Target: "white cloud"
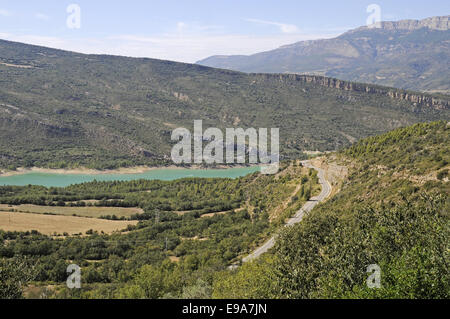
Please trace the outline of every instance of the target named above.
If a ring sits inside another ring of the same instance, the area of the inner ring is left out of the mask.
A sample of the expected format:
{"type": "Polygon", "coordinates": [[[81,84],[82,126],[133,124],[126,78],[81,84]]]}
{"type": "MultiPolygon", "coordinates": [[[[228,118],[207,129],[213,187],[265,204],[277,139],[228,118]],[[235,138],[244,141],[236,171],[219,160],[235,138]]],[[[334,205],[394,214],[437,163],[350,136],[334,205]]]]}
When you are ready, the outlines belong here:
{"type": "Polygon", "coordinates": [[[105,53],[113,51],[114,54],[143,57],[150,57],[191,63],[213,55],[246,55],[274,49],[284,45],[291,44],[299,41],[316,39],[321,38],[328,38],[333,36],[321,34],[306,34],[300,35],[288,34],[268,36],[234,35],[197,35],[196,34],[184,36],[168,35],[151,37],[132,35],[119,35],[110,37],[105,40],[115,44],[120,43],[119,45],[108,47],[105,53]]]}
{"type": "Polygon", "coordinates": [[[44,21],[48,21],[49,20],[49,16],[42,13],[37,13],[34,15],[36,19],[44,21]]]}
{"type": "Polygon", "coordinates": [[[293,33],[286,32],[282,34],[254,36],[255,35],[227,34],[218,31],[222,27],[214,26],[204,26],[184,23],[178,25],[170,33],[151,36],[132,34],[120,34],[108,37],[88,38],[66,38],[31,35],[0,34],[0,38],[20,42],[91,54],[107,54],[137,57],[144,57],[192,63],[213,55],[247,55],[270,50],[300,41],[335,37],[336,33],[327,32],[293,33]],[[179,32],[180,26],[185,32],[179,32]]]}
{"type": "Polygon", "coordinates": [[[12,16],[12,13],[9,11],[5,9],[0,9],[0,16],[7,17],[12,16]]]}
{"type": "Polygon", "coordinates": [[[297,27],[288,24],[270,23],[280,28],[281,34],[264,35],[228,34],[223,26],[213,25],[205,25],[195,22],[178,21],[171,30],[164,34],[153,35],[133,34],[118,34],[106,37],[69,38],[42,36],[30,34],[5,34],[0,37],[8,40],[91,54],[107,54],[137,57],[144,57],[192,63],[213,55],[247,55],[270,50],[300,41],[335,37],[337,32],[312,30],[308,32],[300,33],[297,27]]]}
{"type": "Polygon", "coordinates": [[[187,24],[183,22],[178,22],[177,25],[177,31],[179,32],[183,32],[183,30],[187,28],[187,24]]]}
{"type": "Polygon", "coordinates": [[[301,31],[300,30],[296,25],[269,21],[257,19],[246,19],[246,21],[254,23],[269,25],[271,25],[275,26],[279,28],[281,32],[288,34],[293,34],[298,33],[301,31]]]}
{"type": "Polygon", "coordinates": [[[0,38],[11,41],[19,42],[36,45],[49,47],[54,48],[62,48],[67,45],[67,41],[56,37],[52,37],[36,35],[17,35],[9,33],[0,33],[0,38]]]}

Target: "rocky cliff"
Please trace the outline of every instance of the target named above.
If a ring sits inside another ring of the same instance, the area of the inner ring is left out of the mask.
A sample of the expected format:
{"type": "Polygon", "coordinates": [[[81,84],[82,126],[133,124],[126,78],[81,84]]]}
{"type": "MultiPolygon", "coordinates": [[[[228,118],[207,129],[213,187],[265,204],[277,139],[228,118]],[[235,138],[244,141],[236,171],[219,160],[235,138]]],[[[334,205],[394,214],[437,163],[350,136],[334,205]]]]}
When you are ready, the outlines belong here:
{"type": "Polygon", "coordinates": [[[252,73],[283,73],[320,75],[354,82],[369,83],[408,90],[425,92],[430,94],[439,93],[450,94],[450,36],[449,23],[450,15],[419,20],[409,20],[381,22],[375,27],[362,27],[347,32],[333,39],[312,40],[299,42],[266,52],[259,53],[248,56],[223,56],[211,57],[198,62],[203,65],[252,73]]]}
{"type": "Polygon", "coordinates": [[[377,27],[382,29],[389,30],[403,30],[412,31],[417,30],[423,28],[427,28],[433,30],[437,30],[444,31],[449,30],[450,22],[450,16],[435,16],[437,17],[432,17],[421,20],[408,20],[392,21],[388,21],[380,22],[372,26],[359,28],[359,30],[364,29],[377,27]]]}
{"type": "Polygon", "coordinates": [[[377,94],[387,96],[393,99],[403,100],[413,103],[414,106],[432,108],[438,110],[446,110],[450,109],[450,98],[446,98],[446,95],[438,96],[405,90],[362,83],[357,83],[328,77],[311,75],[283,74],[257,74],[258,77],[265,80],[292,81],[298,81],[306,83],[312,83],[331,88],[341,89],[346,91],[363,92],[371,94],[377,94]]]}

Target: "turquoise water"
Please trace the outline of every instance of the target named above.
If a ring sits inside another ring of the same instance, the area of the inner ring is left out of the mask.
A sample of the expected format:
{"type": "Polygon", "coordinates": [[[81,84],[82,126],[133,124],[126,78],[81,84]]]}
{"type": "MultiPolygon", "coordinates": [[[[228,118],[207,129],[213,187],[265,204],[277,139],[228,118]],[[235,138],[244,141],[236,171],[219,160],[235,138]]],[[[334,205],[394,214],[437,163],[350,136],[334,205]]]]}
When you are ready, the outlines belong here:
{"type": "Polygon", "coordinates": [[[82,174],[67,174],[45,173],[29,173],[18,175],[0,177],[0,186],[10,185],[15,186],[38,185],[48,187],[63,187],[71,185],[94,181],[127,181],[143,179],[156,180],[164,180],[168,181],[173,180],[192,177],[201,178],[236,178],[260,171],[260,167],[252,167],[235,168],[223,169],[156,169],[148,171],[144,173],[128,174],[100,174],[96,175],[82,174]]]}

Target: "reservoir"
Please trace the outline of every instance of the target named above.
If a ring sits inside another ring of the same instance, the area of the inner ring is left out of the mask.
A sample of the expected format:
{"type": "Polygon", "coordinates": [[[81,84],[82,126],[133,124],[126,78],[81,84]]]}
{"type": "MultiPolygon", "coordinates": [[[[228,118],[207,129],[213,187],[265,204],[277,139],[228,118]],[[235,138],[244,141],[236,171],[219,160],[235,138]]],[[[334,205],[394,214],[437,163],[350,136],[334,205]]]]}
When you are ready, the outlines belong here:
{"type": "Polygon", "coordinates": [[[221,169],[189,169],[159,168],[140,173],[128,174],[69,174],[47,173],[41,173],[33,172],[8,176],[0,176],[0,186],[4,186],[8,185],[15,186],[38,185],[48,187],[65,187],[74,184],[96,181],[127,181],[143,179],[152,180],[161,180],[168,181],[186,178],[236,178],[260,171],[260,167],[256,166],[244,167],[221,169]]]}

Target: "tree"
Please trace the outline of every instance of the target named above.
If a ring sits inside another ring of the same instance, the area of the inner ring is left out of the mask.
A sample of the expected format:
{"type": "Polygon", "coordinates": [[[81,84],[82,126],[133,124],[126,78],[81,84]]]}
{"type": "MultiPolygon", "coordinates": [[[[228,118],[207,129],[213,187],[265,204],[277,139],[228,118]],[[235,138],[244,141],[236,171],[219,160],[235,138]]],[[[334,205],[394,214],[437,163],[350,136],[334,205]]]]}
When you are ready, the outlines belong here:
{"type": "Polygon", "coordinates": [[[269,255],[265,255],[258,260],[243,264],[235,271],[231,271],[227,270],[216,275],[213,286],[213,298],[227,299],[242,298],[254,299],[259,298],[276,298],[277,281],[273,269],[275,262],[274,256],[269,255]]]}
{"type": "Polygon", "coordinates": [[[183,283],[182,282],[182,270],[170,261],[166,260],[159,267],[150,265],[144,265],[137,273],[133,281],[133,283],[121,289],[119,294],[121,298],[144,299],[157,299],[162,298],[165,294],[178,295],[181,293],[183,283]]]}
{"type": "Polygon", "coordinates": [[[212,293],[212,289],[211,285],[207,282],[201,279],[198,279],[197,283],[195,285],[183,288],[183,292],[181,298],[184,299],[207,299],[211,298],[212,293]]]}
{"type": "Polygon", "coordinates": [[[309,200],[311,197],[311,186],[309,185],[304,192],[304,198],[305,200],[309,200]]]}
{"type": "Polygon", "coordinates": [[[2,258],[0,261],[0,299],[23,299],[23,289],[26,284],[31,281],[36,277],[36,270],[31,261],[25,258],[18,258],[8,259],[2,258]]]}

